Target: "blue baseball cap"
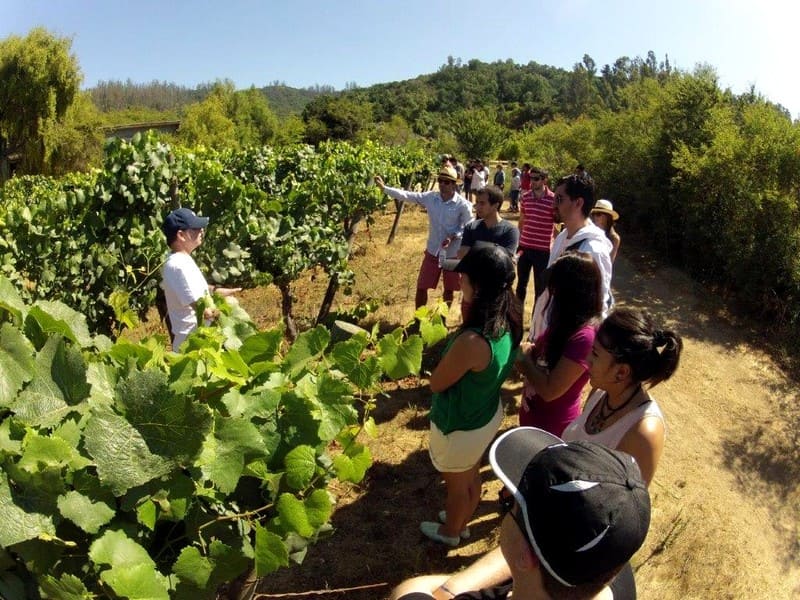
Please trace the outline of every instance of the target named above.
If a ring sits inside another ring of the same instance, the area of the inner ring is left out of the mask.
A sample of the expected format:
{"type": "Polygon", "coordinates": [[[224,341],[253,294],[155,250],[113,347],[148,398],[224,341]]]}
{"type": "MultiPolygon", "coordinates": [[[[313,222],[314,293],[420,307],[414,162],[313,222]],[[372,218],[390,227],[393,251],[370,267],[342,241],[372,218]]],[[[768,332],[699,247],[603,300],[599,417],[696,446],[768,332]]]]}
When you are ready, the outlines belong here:
{"type": "Polygon", "coordinates": [[[166,217],[162,228],[165,234],[169,237],[175,234],[179,231],[193,229],[202,229],[206,228],[209,222],[209,217],[199,217],[195,212],[188,208],[182,207],[169,213],[166,217]]]}

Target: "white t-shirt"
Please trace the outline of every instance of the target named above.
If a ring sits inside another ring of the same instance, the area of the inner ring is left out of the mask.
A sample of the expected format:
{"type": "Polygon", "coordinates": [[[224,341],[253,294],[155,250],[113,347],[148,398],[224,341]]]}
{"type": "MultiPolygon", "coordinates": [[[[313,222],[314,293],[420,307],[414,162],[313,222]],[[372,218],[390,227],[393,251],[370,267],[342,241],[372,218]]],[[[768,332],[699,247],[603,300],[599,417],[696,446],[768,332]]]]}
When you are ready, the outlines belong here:
{"type": "Polygon", "coordinates": [[[181,252],[174,252],[169,255],[163,269],[161,286],[165,293],[167,308],[172,327],[172,332],[174,336],[173,350],[177,351],[184,340],[197,326],[195,310],[192,305],[203,296],[210,293],[205,279],[192,257],[188,254],[181,252]]]}

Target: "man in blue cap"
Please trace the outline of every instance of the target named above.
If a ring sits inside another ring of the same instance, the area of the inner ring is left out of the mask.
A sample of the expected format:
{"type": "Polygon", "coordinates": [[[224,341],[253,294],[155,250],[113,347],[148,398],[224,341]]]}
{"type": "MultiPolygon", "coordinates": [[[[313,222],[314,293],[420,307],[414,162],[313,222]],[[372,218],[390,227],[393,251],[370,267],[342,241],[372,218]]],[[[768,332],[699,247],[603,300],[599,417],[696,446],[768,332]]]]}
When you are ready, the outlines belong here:
{"type": "MultiPolygon", "coordinates": [[[[211,290],[191,254],[203,242],[205,229],[209,221],[208,217],[201,217],[188,208],[179,208],[169,213],[165,219],[163,227],[171,252],[164,265],[161,286],[165,293],[173,350],[177,351],[185,339],[198,325],[195,308],[198,300],[209,294],[211,290]]],[[[214,308],[206,308],[203,316],[206,321],[213,321],[219,314],[214,308]]],[[[241,288],[218,288],[214,290],[225,297],[241,290],[241,288]]]]}

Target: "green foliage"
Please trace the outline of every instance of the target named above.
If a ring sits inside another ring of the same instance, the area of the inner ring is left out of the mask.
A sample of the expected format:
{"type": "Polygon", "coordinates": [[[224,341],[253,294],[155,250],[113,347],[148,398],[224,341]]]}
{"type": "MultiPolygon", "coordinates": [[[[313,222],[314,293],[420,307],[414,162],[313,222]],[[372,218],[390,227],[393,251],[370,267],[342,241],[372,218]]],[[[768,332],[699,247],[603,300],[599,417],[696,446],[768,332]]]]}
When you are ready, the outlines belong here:
{"type": "Polygon", "coordinates": [[[45,597],[70,599],[103,596],[135,598],[213,598],[217,587],[253,567],[259,577],[303,558],[306,546],[328,529],[335,501],[328,488],[335,479],[358,483],[372,462],[369,452],[358,440],[361,430],[375,431],[371,416],[383,376],[399,377],[420,371],[423,341],[415,334],[404,339],[401,330],[381,339],[365,333],[331,346],[329,332],[321,326],[302,333],[290,347],[280,348],[281,330],[257,332],[230,307],[219,305],[245,332],[237,344],[225,339],[217,327],[201,327],[190,335],[180,354],[168,354],[148,340],[135,344],[122,340],[113,345],[87,334],[83,319],[61,303],[26,305],[6,278],[0,277],[2,408],[0,415],[0,543],[5,559],[0,566],[0,580],[21,589],[37,586],[45,597]]]}
{"type": "Polygon", "coordinates": [[[341,140],[358,141],[372,119],[371,109],[369,104],[359,102],[338,96],[324,95],[316,98],[307,104],[303,110],[302,117],[305,124],[305,141],[313,145],[325,140],[341,140]]]}
{"type": "Polygon", "coordinates": [[[42,127],[49,122],[62,120],[78,91],[81,78],[76,59],[70,52],[71,39],[55,37],[42,28],[35,28],[24,38],[11,36],[0,42],[0,184],[7,178],[6,158],[13,153],[23,152],[23,167],[34,173],[44,160],[43,147],[39,142],[42,127]]]}
{"type": "Polygon", "coordinates": [[[497,148],[508,133],[505,127],[498,123],[496,116],[487,110],[463,110],[453,114],[449,127],[457,139],[463,153],[470,157],[491,157],[495,156],[497,148]]]}
{"type": "Polygon", "coordinates": [[[42,172],[46,174],[61,175],[76,171],[87,171],[92,167],[99,167],[102,161],[104,136],[102,128],[104,120],[87,93],[79,93],[66,112],[63,121],[51,120],[46,122],[42,132],[45,148],[44,162],[42,172]]]}
{"type": "Polygon", "coordinates": [[[210,147],[237,147],[236,126],[233,119],[229,117],[225,99],[216,94],[212,94],[202,102],[188,106],[181,120],[178,136],[181,141],[191,146],[200,144],[210,147]]]}
{"type": "MultiPolygon", "coordinates": [[[[111,333],[123,326],[132,326],[153,303],[167,246],[161,227],[165,214],[181,202],[212,219],[204,244],[194,254],[211,283],[248,286],[275,283],[290,295],[290,284],[308,269],[318,267],[347,286],[353,279],[347,267],[351,229],[387,201],[371,182],[377,172],[394,179],[429,170],[429,159],[423,152],[384,148],[375,144],[324,143],[317,149],[307,146],[289,146],[278,150],[263,146],[219,153],[203,147],[194,152],[173,148],[150,133],[127,142],[117,139],[107,143],[104,169],[94,174],[57,178],[15,178],[0,189],[0,250],[3,272],[22,290],[26,299],[47,298],[61,300],[86,315],[93,331],[111,333]]],[[[291,305],[286,303],[284,314],[291,320],[291,305]]]]}

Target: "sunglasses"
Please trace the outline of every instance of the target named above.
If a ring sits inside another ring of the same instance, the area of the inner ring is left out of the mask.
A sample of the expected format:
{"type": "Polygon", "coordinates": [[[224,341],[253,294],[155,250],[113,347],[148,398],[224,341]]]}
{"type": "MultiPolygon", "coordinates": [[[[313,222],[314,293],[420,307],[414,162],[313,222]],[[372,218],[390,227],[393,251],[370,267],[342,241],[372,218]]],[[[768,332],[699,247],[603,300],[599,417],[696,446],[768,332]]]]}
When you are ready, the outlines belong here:
{"type": "Polygon", "coordinates": [[[455,182],[451,180],[447,179],[439,179],[437,180],[440,185],[443,184],[454,184],[455,182]]]}
{"type": "Polygon", "coordinates": [[[534,181],[539,181],[543,179],[543,177],[542,176],[534,175],[536,176],[531,176],[531,180],[534,181]]]}

